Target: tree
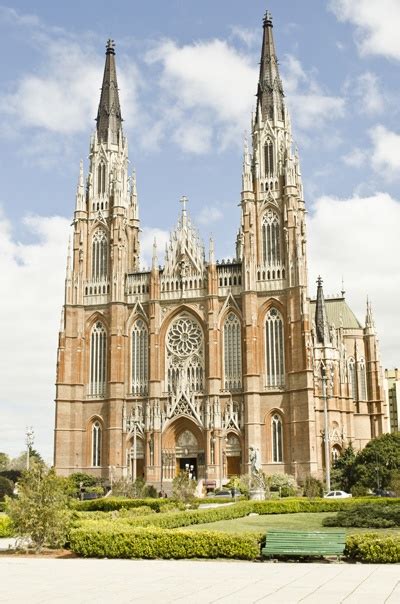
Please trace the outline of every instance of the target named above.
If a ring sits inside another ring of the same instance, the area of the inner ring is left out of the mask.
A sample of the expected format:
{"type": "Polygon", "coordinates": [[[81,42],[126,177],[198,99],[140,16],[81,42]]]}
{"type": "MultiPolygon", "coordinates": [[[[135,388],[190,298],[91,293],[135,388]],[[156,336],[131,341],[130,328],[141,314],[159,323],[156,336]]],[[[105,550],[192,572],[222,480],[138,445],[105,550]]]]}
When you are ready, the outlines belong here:
{"type": "Polygon", "coordinates": [[[19,483],[19,496],[15,499],[6,498],[6,511],[13,523],[16,534],[31,542],[36,551],[41,550],[45,545],[52,548],[64,545],[69,527],[71,515],[67,508],[69,483],[67,479],[56,476],[54,469],[47,470],[43,465],[35,463],[29,471],[24,472],[19,483]]]}
{"type": "Polygon", "coordinates": [[[307,475],[305,479],[303,486],[303,495],[308,498],[323,497],[323,485],[321,481],[311,475],[307,475]]]}
{"type": "Polygon", "coordinates": [[[14,488],[14,483],[6,477],[0,476],[0,501],[3,501],[5,496],[12,496],[14,488]]]}
{"type": "Polygon", "coordinates": [[[0,452],[0,470],[7,470],[10,461],[9,457],[6,453],[2,452],[0,452]]]}
{"type": "Polygon", "coordinates": [[[340,489],[350,493],[352,488],[357,482],[359,477],[358,476],[356,461],[356,454],[351,442],[350,442],[348,447],[343,450],[341,455],[333,463],[331,474],[331,486],[335,489],[340,489]]]}
{"type": "Polygon", "coordinates": [[[372,440],[357,454],[356,461],[358,480],[360,483],[369,488],[387,488],[390,484],[393,474],[400,469],[400,432],[391,434],[384,434],[372,440]]]}

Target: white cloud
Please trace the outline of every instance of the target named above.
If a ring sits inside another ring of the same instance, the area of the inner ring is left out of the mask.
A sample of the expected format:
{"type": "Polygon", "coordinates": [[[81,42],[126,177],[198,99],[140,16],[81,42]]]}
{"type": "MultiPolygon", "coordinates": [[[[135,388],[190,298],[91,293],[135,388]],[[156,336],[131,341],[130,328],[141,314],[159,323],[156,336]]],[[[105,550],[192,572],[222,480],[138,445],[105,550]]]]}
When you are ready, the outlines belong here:
{"type": "Polygon", "coordinates": [[[354,88],[354,92],[357,102],[357,110],[368,115],[380,114],[384,109],[385,105],[385,99],[380,90],[379,79],[373,72],[366,72],[360,75],[356,80],[354,88]]]}
{"type": "Polygon", "coordinates": [[[365,296],[369,295],[373,303],[376,324],[380,341],[383,362],[385,366],[399,366],[399,355],[400,325],[398,319],[398,301],[400,297],[400,281],[398,277],[400,250],[400,239],[398,235],[398,227],[400,223],[400,203],[385,193],[377,193],[370,197],[362,198],[358,197],[342,200],[327,196],[317,200],[313,213],[309,218],[309,270],[311,289],[311,294],[315,293],[315,282],[319,273],[323,277],[325,293],[338,293],[343,275],[347,293],[346,298],[361,322],[365,320],[365,296]]]}
{"type": "Polygon", "coordinates": [[[177,131],[174,137],[184,150],[197,153],[208,151],[214,137],[220,149],[241,139],[241,133],[248,124],[257,81],[257,70],[249,56],[240,52],[225,41],[215,40],[195,43],[191,45],[179,46],[171,40],[165,40],[156,45],[147,55],[146,59],[149,64],[158,64],[161,68],[160,85],[162,94],[160,103],[162,112],[167,108],[166,116],[162,118],[164,133],[177,131]],[[184,133],[193,128],[199,144],[192,140],[188,146],[188,137],[184,133]],[[174,107],[176,114],[171,114],[170,107],[174,107]]]}
{"type": "Polygon", "coordinates": [[[237,39],[243,43],[243,44],[249,48],[256,47],[258,48],[260,44],[260,32],[259,28],[251,29],[246,28],[237,26],[231,26],[231,33],[232,37],[237,39]]]}
{"type": "Polygon", "coordinates": [[[286,55],[283,62],[283,73],[284,87],[288,97],[288,103],[293,112],[293,118],[296,128],[303,130],[319,128],[323,127],[330,121],[334,120],[343,116],[345,109],[345,102],[343,98],[326,94],[321,88],[313,74],[306,72],[298,59],[292,55],[286,55]]]}
{"type": "Polygon", "coordinates": [[[356,26],[356,38],[360,53],[364,55],[371,54],[382,55],[386,57],[393,58],[400,60],[400,39],[399,32],[400,12],[400,4],[398,0],[331,0],[330,6],[336,16],[340,21],[349,22],[356,26]]]}
{"type": "Polygon", "coordinates": [[[219,221],[223,218],[223,213],[219,207],[213,206],[204,206],[196,217],[196,221],[198,224],[205,225],[219,221]]]}
{"type": "Polygon", "coordinates": [[[341,158],[344,162],[344,163],[352,167],[360,168],[366,161],[367,159],[367,152],[359,148],[355,148],[341,158]]]}
{"type": "MultiPolygon", "coordinates": [[[[20,126],[38,129],[58,134],[69,135],[86,130],[96,114],[99,100],[99,89],[101,84],[103,64],[93,50],[70,40],[57,39],[46,43],[44,60],[39,74],[25,74],[15,85],[15,90],[0,99],[0,111],[16,120],[20,126]]],[[[121,104],[124,109],[124,115],[129,114],[129,119],[132,123],[135,112],[136,93],[133,83],[137,80],[135,67],[131,66],[128,72],[119,69],[119,84],[121,88],[121,104]]]]}
{"type": "Polygon", "coordinates": [[[15,240],[10,223],[0,214],[0,271],[2,275],[2,292],[0,304],[0,317],[2,340],[0,351],[0,365],[4,376],[0,396],[0,408],[9,410],[0,424],[0,440],[3,449],[16,456],[24,447],[24,433],[26,425],[33,425],[36,431],[38,448],[47,459],[51,459],[52,452],[49,445],[53,428],[57,337],[61,308],[63,301],[65,267],[69,221],[64,218],[31,216],[25,218],[24,226],[33,243],[22,243],[15,240]]]}
{"type": "Polygon", "coordinates": [[[400,135],[388,130],[384,125],[378,125],[369,131],[372,140],[373,146],[371,158],[371,165],[374,170],[382,175],[389,180],[399,179],[400,175],[400,135]]]}

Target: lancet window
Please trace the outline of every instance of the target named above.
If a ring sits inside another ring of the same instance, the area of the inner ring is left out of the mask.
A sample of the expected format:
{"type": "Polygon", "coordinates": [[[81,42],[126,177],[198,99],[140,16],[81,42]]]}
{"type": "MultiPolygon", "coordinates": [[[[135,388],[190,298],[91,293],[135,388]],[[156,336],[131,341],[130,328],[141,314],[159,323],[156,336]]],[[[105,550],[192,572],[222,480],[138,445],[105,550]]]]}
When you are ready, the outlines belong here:
{"type": "Polygon", "coordinates": [[[97,189],[98,195],[101,195],[105,193],[106,187],[106,168],[105,164],[102,162],[98,164],[97,177],[97,189]]]}
{"type": "Polygon", "coordinates": [[[276,463],[281,463],[283,460],[283,438],[282,421],[281,417],[277,414],[275,414],[272,419],[272,426],[271,424],[272,432],[272,461],[276,463]]]}
{"type": "Polygon", "coordinates": [[[262,221],[262,244],[263,260],[264,264],[271,266],[276,265],[280,265],[281,261],[280,227],[280,222],[276,213],[269,209],[264,215],[262,221]]]}
{"type": "Polygon", "coordinates": [[[174,320],[169,328],[166,338],[167,366],[167,382],[168,392],[176,396],[184,395],[189,396],[190,394],[203,391],[204,369],[203,336],[202,329],[197,321],[188,314],[184,313],[174,320]]]}
{"type": "Polygon", "coordinates": [[[267,140],[267,141],[264,146],[264,154],[265,176],[268,176],[266,177],[273,175],[274,171],[274,148],[273,144],[271,140],[267,140]]]}
{"type": "Polygon", "coordinates": [[[283,386],[285,381],[284,343],[284,332],[282,316],[276,308],[271,308],[267,313],[265,329],[266,345],[266,384],[268,388],[278,388],[283,386]]]}
{"type": "Polygon", "coordinates": [[[95,421],[92,426],[92,445],[91,450],[92,448],[92,454],[91,459],[93,467],[99,467],[101,464],[101,458],[102,436],[102,430],[101,425],[99,421],[95,421]]]}
{"type": "Polygon", "coordinates": [[[355,362],[353,358],[350,358],[348,362],[348,367],[349,381],[351,388],[351,395],[353,399],[354,400],[358,400],[358,399],[357,376],[355,362]]]}
{"type": "Polygon", "coordinates": [[[359,364],[359,386],[360,384],[359,393],[359,400],[364,401],[368,400],[367,399],[367,391],[366,370],[365,363],[364,359],[362,359],[359,364]]]}
{"type": "Polygon", "coordinates": [[[92,241],[92,280],[97,281],[105,279],[107,277],[108,267],[108,256],[107,251],[108,245],[106,233],[103,229],[99,228],[94,233],[92,241]]]}
{"type": "Polygon", "coordinates": [[[95,397],[102,397],[105,395],[106,387],[107,351],[107,336],[106,331],[102,323],[99,320],[94,326],[91,333],[90,344],[90,370],[89,395],[95,397]]]}
{"type": "Polygon", "coordinates": [[[132,394],[139,395],[146,394],[148,387],[148,330],[146,324],[142,319],[138,319],[133,326],[132,335],[132,394]]]}
{"type": "Polygon", "coordinates": [[[241,342],[241,325],[236,313],[230,312],[224,321],[223,332],[223,336],[224,346],[223,350],[224,356],[224,386],[226,390],[236,390],[241,388],[242,378],[241,342]]]}

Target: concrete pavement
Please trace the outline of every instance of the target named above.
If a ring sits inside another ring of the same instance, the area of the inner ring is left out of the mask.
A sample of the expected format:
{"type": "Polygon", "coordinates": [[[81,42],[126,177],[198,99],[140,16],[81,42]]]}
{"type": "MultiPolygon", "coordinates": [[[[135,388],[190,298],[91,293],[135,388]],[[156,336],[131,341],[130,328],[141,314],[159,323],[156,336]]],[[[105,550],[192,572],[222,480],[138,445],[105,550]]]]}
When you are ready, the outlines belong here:
{"type": "Polygon", "coordinates": [[[338,563],[289,563],[222,561],[198,561],[71,559],[20,558],[2,555],[0,559],[0,603],[54,604],[113,603],[124,604],[173,603],[198,604],[214,603],[223,604],[276,603],[337,604],[343,602],[347,604],[398,604],[400,600],[400,565],[369,565],[338,563]]]}

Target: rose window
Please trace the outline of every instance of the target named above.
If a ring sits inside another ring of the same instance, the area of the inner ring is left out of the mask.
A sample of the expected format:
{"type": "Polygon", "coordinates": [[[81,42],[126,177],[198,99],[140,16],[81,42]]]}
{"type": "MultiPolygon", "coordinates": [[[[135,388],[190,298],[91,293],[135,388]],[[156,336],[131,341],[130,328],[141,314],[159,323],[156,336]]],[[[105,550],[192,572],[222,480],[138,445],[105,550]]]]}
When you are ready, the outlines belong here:
{"type": "Polygon", "coordinates": [[[169,331],[167,339],[167,345],[170,351],[174,354],[181,357],[187,357],[198,352],[201,347],[202,341],[202,334],[200,326],[195,321],[188,317],[181,317],[176,321],[174,322],[169,331]]]}

